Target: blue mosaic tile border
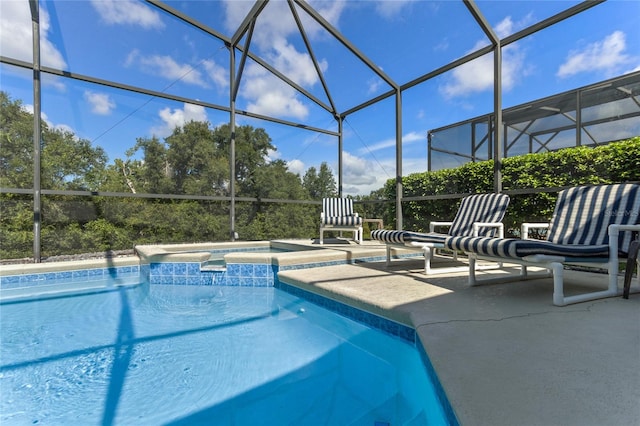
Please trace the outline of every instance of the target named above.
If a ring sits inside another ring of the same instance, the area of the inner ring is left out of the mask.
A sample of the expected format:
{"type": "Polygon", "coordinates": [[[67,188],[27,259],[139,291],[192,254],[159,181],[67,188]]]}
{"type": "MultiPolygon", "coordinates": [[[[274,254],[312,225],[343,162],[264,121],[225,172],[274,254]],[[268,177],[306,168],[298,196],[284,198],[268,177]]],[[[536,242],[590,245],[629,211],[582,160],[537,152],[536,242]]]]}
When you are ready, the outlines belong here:
{"type": "MultiPolygon", "coordinates": [[[[176,285],[211,285],[259,287],[272,286],[277,282],[277,273],[281,270],[291,270],[358,263],[364,263],[384,260],[386,258],[379,256],[356,259],[306,263],[280,266],[269,263],[230,263],[219,269],[201,269],[203,265],[197,262],[172,262],[150,263],[149,272],[144,275],[151,284],[176,285]]],[[[234,249],[233,251],[253,252],[264,251],[265,247],[234,249]]],[[[226,254],[232,252],[228,249],[212,250],[213,254],[226,254]]]]}
{"type": "Polygon", "coordinates": [[[213,282],[212,274],[205,271],[201,271],[201,262],[163,262],[161,263],[151,263],[149,266],[149,273],[148,277],[151,284],[173,285],[211,285],[213,282]]]}
{"type": "Polygon", "coordinates": [[[260,264],[241,263],[237,264],[226,264],[226,285],[231,286],[271,287],[274,286],[278,270],[277,266],[269,264],[260,264]]]}
{"type": "Polygon", "coordinates": [[[274,286],[277,281],[278,271],[302,269],[339,265],[347,263],[363,263],[383,260],[383,257],[368,257],[358,259],[308,263],[282,266],[265,263],[228,263],[225,268],[215,269],[206,269],[202,270],[200,262],[173,262],[151,263],[149,267],[149,271],[146,276],[151,284],[176,285],[212,285],[257,287],[274,286]]]}
{"type": "MultiPolygon", "coordinates": [[[[127,266],[99,268],[67,271],[0,276],[0,288],[6,289],[33,286],[41,284],[48,284],[130,278],[137,276],[148,281],[152,284],[177,285],[218,285],[262,287],[275,285],[277,281],[277,274],[279,270],[287,270],[304,269],[345,264],[364,263],[384,260],[384,257],[377,256],[357,259],[307,263],[293,265],[251,264],[247,263],[227,264],[225,268],[218,270],[202,270],[200,262],[166,262],[127,266]]],[[[233,250],[236,251],[264,251],[264,247],[233,250]]],[[[229,253],[229,250],[214,250],[214,252],[229,253]]]]}
{"type": "Polygon", "coordinates": [[[365,257],[356,259],[338,260],[322,262],[306,263],[302,264],[288,265],[284,265],[280,266],[280,271],[306,269],[320,267],[332,266],[348,264],[366,263],[375,262],[386,260],[386,257],[378,256],[371,257],[365,257]]]}
{"type": "MultiPolygon", "coordinates": [[[[441,407],[443,408],[444,412],[450,426],[458,426],[460,425],[454,410],[449,401],[435,370],[425,349],[423,344],[416,344],[416,346],[422,361],[425,367],[430,380],[433,385],[441,407]]],[[[417,337],[417,343],[421,343],[417,337]]]]}
{"type": "Polygon", "coordinates": [[[148,279],[151,284],[174,285],[209,285],[232,286],[245,286],[258,287],[273,286],[278,269],[270,264],[255,264],[249,263],[227,264],[226,268],[216,269],[206,269],[202,270],[199,262],[180,263],[166,262],[162,263],[153,263],[149,265],[148,279]]]}
{"type": "Polygon", "coordinates": [[[359,322],[405,340],[415,345],[416,341],[416,333],[413,328],[368,312],[356,308],[294,286],[278,281],[275,287],[293,295],[309,301],[322,307],[359,322]]]}
{"type": "Polygon", "coordinates": [[[45,284],[51,284],[75,282],[86,282],[99,281],[109,279],[115,279],[136,278],[140,276],[140,266],[136,265],[128,266],[100,268],[77,270],[14,275],[4,276],[0,276],[0,289],[10,289],[34,286],[45,284]]]}

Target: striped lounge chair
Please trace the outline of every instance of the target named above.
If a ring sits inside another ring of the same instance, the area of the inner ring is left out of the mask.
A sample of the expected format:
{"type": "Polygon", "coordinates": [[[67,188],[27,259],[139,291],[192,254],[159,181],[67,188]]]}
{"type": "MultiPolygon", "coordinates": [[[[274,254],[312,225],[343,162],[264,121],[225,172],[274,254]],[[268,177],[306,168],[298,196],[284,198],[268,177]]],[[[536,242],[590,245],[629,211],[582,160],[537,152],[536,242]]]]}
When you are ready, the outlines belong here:
{"type": "MultiPolygon", "coordinates": [[[[471,285],[528,279],[526,266],[544,267],[547,276],[552,275],[554,284],[553,303],[559,306],[607,297],[615,296],[621,293],[618,283],[619,260],[627,257],[633,234],[640,231],[640,184],[614,184],[610,185],[584,186],[563,190],[559,194],[551,222],[547,224],[522,224],[522,239],[514,239],[456,236],[447,237],[445,247],[466,252],[469,256],[469,281],[471,285]],[[563,269],[565,265],[592,266],[608,270],[608,285],[606,290],[591,292],[568,296],[564,295],[563,269]],[[522,265],[521,274],[498,278],[477,280],[473,263],[478,259],[500,261],[522,265]],[[534,228],[547,228],[547,241],[527,239],[528,230],[534,228]]],[[[640,288],[640,277],[637,284],[640,288]]]]}
{"type": "Polygon", "coordinates": [[[323,209],[321,213],[320,236],[319,244],[323,245],[323,235],[326,230],[354,231],[354,240],[358,243],[362,243],[363,227],[363,218],[356,213],[353,208],[353,200],[349,198],[324,198],[322,202],[323,209]]]}
{"type": "Polygon", "coordinates": [[[425,274],[452,272],[450,268],[443,268],[431,269],[431,263],[435,250],[439,248],[444,248],[445,239],[449,236],[478,236],[489,237],[496,236],[503,237],[504,233],[502,221],[510,200],[508,195],[491,193],[489,194],[477,194],[468,196],[462,199],[454,220],[449,222],[430,222],[429,227],[430,232],[426,233],[398,230],[376,230],[372,232],[371,238],[386,244],[386,256],[387,266],[391,263],[391,248],[397,246],[421,249],[424,253],[425,269],[425,274]],[[448,227],[448,233],[435,232],[442,227],[448,227]]]}

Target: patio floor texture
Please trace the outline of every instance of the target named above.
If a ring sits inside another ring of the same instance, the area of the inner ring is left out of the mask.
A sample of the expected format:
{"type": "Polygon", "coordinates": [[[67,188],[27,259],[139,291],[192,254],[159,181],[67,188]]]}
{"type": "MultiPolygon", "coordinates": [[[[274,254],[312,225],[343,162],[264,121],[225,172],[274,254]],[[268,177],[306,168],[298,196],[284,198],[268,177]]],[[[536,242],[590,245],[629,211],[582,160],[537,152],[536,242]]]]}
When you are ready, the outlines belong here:
{"type": "MultiPolygon", "coordinates": [[[[458,418],[462,426],[537,425],[543,426],[560,425],[640,425],[640,294],[632,294],[628,300],[618,297],[560,307],[552,305],[553,281],[549,278],[503,284],[469,287],[466,272],[428,276],[424,274],[422,258],[394,260],[388,269],[384,262],[363,263],[279,272],[279,280],[409,325],[416,329],[458,418]]],[[[592,286],[595,281],[605,286],[607,276],[582,272],[566,271],[566,294],[592,286]]],[[[375,243],[367,240],[362,246],[326,241],[324,247],[342,250],[372,250],[375,243]]]]}

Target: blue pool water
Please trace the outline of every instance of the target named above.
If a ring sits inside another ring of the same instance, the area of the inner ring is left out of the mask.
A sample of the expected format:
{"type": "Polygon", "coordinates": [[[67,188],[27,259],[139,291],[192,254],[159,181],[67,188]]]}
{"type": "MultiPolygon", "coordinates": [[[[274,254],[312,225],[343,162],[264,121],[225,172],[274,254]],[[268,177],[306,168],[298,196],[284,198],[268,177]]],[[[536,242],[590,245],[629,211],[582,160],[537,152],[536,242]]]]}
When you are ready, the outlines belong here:
{"type": "Polygon", "coordinates": [[[191,425],[198,424],[232,425],[434,425],[450,423],[419,355],[413,345],[333,313],[273,287],[171,286],[148,284],[101,293],[0,305],[1,322],[0,377],[0,424],[109,425],[191,425]]]}

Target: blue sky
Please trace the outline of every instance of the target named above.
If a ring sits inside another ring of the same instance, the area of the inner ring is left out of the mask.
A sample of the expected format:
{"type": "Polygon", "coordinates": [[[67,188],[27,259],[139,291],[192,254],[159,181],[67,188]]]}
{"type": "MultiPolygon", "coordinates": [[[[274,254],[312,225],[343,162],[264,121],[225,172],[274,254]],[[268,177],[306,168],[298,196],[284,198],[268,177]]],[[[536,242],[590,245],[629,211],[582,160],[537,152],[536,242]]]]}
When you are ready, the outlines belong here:
{"type": "MultiPolygon", "coordinates": [[[[130,0],[65,1],[41,1],[42,65],[223,106],[229,106],[229,52],[220,41],[190,27],[146,2],[130,0]]],[[[640,69],[640,38],[637,30],[640,2],[612,0],[506,47],[503,52],[503,107],[508,107],[593,83],[640,69]]],[[[346,1],[309,1],[315,9],[395,83],[404,84],[490,43],[461,1],[346,1]]],[[[50,125],[67,129],[105,149],[111,161],[124,156],[139,137],[168,136],[173,128],[190,120],[207,120],[214,126],[228,122],[228,113],[47,75],[43,79],[43,115],[50,125]]],[[[391,89],[387,84],[302,11],[297,9],[331,95],[330,102],[285,1],[270,1],[257,22],[250,50],[322,101],[343,112],[391,89]]],[[[403,175],[427,170],[427,131],[492,111],[493,60],[490,54],[402,93],[403,175]]],[[[395,98],[390,98],[347,117],[344,127],[344,193],[366,195],[395,176],[395,98]]],[[[325,110],[272,76],[256,63],[249,61],[242,77],[236,108],[324,129],[337,130],[336,121],[325,110]]],[[[327,162],[337,176],[338,144],[336,137],[240,116],[236,122],[265,128],[277,149],[270,157],[285,160],[292,171],[302,174],[309,168],[327,162]]],[[[477,1],[480,10],[499,37],[505,37],[572,6],[576,1],[477,1]]],[[[0,47],[2,56],[31,61],[30,17],[27,0],[0,0],[0,47]]],[[[230,37],[253,5],[251,1],[220,1],[166,1],[167,5],[230,37]]],[[[0,88],[31,107],[31,72],[2,64],[0,88]]],[[[450,164],[433,164],[436,169],[450,164]]]]}

